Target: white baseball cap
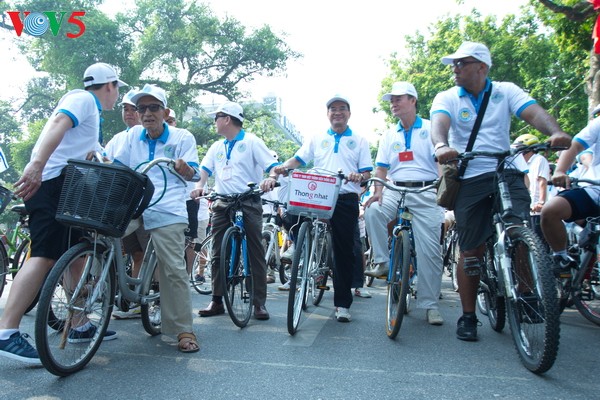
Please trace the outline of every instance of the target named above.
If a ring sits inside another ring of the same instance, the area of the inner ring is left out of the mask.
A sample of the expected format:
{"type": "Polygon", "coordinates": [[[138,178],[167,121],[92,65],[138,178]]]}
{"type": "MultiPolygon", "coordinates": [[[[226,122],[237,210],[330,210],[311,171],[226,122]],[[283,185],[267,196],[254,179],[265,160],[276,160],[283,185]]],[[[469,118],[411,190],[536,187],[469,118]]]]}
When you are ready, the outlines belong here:
{"type": "Polygon", "coordinates": [[[174,110],[170,109],[169,108],[169,113],[168,117],[176,119],[176,114],[174,110]]]}
{"type": "Polygon", "coordinates": [[[133,106],[137,106],[136,105],[132,100],[133,96],[137,93],[137,89],[133,89],[129,91],[123,96],[121,103],[120,101],[119,105],[121,105],[128,104],[133,106]]]}
{"type": "Polygon", "coordinates": [[[145,84],[143,88],[134,95],[131,100],[137,105],[138,102],[142,97],[149,96],[153,97],[161,102],[166,109],[167,105],[167,96],[165,91],[161,88],[155,85],[151,84],[145,84]]]}
{"type": "Polygon", "coordinates": [[[336,94],[336,95],[328,100],[326,104],[327,108],[329,108],[331,104],[337,101],[340,101],[346,103],[350,108],[350,103],[347,97],[343,95],[339,94],[336,94]]]}
{"type": "Polygon", "coordinates": [[[468,57],[472,57],[486,64],[490,67],[492,66],[491,54],[488,48],[484,44],[480,43],[466,41],[462,43],[456,52],[442,58],[442,63],[446,65],[452,64],[455,60],[464,58],[468,57]]]}
{"type": "Polygon", "coordinates": [[[390,101],[393,96],[410,95],[418,99],[418,95],[416,89],[411,83],[407,82],[395,82],[392,87],[391,93],[387,93],[382,96],[382,100],[386,101],[390,101]]]}
{"type": "Polygon", "coordinates": [[[208,113],[209,116],[214,117],[218,113],[223,113],[238,119],[243,123],[244,119],[243,109],[241,105],[237,103],[228,101],[220,105],[215,111],[208,113]]]}
{"type": "Polygon", "coordinates": [[[83,81],[85,88],[93,85],[100,84],[108,83],[116,81],[118,82],[118,87],[127,86],[126,83],[118,79],[118,75],[113,67],[105,63],[97,63],[88,67],[85,71],[83,77],[83,81]]]}

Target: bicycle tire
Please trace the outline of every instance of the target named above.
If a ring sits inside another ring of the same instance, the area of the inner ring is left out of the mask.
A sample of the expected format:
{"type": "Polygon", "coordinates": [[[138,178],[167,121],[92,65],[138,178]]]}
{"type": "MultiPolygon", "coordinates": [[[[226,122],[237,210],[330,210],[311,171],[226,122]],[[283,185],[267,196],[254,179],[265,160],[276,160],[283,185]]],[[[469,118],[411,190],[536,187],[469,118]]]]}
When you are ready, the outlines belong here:
{"type": "Polygon", "coordinates": [[[513,340],[521,361],[526,368],[535,373],[543,373],[551,368],[556,358],[559,344],[560,327],[556,281],[552,270],[548,266],[552,265],[551,260],[537,237],[527,227],[521,227],[510,230],[510,243],[508,249],[512,265],[513,291],[518,296],[506,302],[507,312],[513,340]]]}
{"type": "Polygon", "coordinates": [[[573,291],[573,297],[574,304],[578,311],[589,321],[600,326],[600,268],[595,256],[594,261],[590,262],[586,268],[578,271],[576,277],[576,281],[572,284],[578,289],[573,291]]]}
{"type": "Polygon", "coordinates": [[[494,262],[493,243],[487,242],[485,251],[483,263],[481,271],[481,280],[487,285],[487,289],[482,292],[486,307],[486,314],[491,327],[495,332],[500,332],[504,329],[506,321],[506,302],[499,286],[498,278],[494,262]]]}
{"type": "Polygon", "coordinates": [[[329,271],[332,266],[332,244],[331,233],[328,229],[322,233],[322,237],[315,241],[317,247],[314,251],[316,265],[315,274],[311,274],[309,283],[311,287],[312,295],[312,301],[313,305],[318,306],[322,301],[324,294],[327,289],[327,282],[329,271]],[[322,276],[320,283],[320,286],[316,286],[316,280],[318,276],[322,276]]]}
{"type": "Polygon", "coordinates": [[[303,310],[305,307],[308,278],[308,264],[310,256],[311,238],[311,223],[305,220],[300,227],[292,259],[292,271],[290,279],[287,314],[287,327],[289,335],[294,335],[298,328],[303,310]]]}
{"type": "Polygon", "coordinates": [[[410,260],[411,262],[410,240],[409,233],[405,230],[400,230],[399,234],[393,239],[393,252],[391,269],[387,285],[386,316],[386,334],[391,339],[395,339],[402,325],[404,315],[407,310],[407,296],[409,296],[410,260]]]}
{"type": "Polygon", "coordinates": [[[42,363],[48,371],[58,376],[68,376],[84,368],[94,355],[99,347],[109,324],[115,296],[115,267],[112,261],[110,266],[104,264],[105,245],[83,242],[72,247],[62,255],[52,269],[43,286],[36,315],[35,330],[36,346],[42,363]],[[81,343],[70,343],[68,337],[71,327],[71,323],[74,318],[85,318],[97,328],[89,342],[81,343]],[[58,331],[49,326],[50,310],[65,321],[64,328],[58,331]],[[74,300],[70,288],[80,287],[79,295],[74,300]],[[104,268],[109,268],[104,280],[100,281],[101,274],[104,268]],[[85,260],[84,273],[81,273],[81,259],[85,260]],[[94,301],[90,300],[93,293],[100,296],[94,301]],[[81,313],[74,317],[74,312],[81,313]],[[76,309],[84,309],[82,313],[76,309]],[[64,289],[67,285],[69,290],[64,289]]]}
{"type": "Polygon", "coordinates": [[[237,327],[243,328],[248,324],[251,315],[254,297],[254,292],[252,282],[252,276],[250,271],[246,276],[243,253],[242,236],[238,227],[233,226],[227,229],[224,235],[221,250],[220,266],[224,285],[223,291],[227,310],[231,319],[237,327]]]}
{"type": "Polygon", "coordinates": [[[195,252],[194,260],[190,274],[190,279],[191,285],[199,294],[208,295],[212,294],[212,269],[211,262],[212,240],[212,235],[209,235],[201,242],[199,251],[195,252]],[[196,281],[195,276],[198,269],[199,265],[204,265],[204,282],[196,281]]]}
{"type": "Polygon", "coordinates": [[[152,336],[160,335],[161,331],[161,319],[160,296],[159,278],[157,268],[157,258],[153,247],[152,247],[147,266],[143,264],[141,269],[140,274],[144,274],[144,279],[141,285],[141,294],[144,296],[148,296],[152,295],[154,299],[141,303],[140,310],[142,324],[146,332],[152,336]],[[156,294],[159,296],[155,298],[156,294]]]}
{"type": "Polygon", "coordinates": [[[7,283],[7,277],[9,266],[9,261],[8,256],[6,250],[3,245],[0,244],[0,296],[1,296],[5,287],[7,283]]]}

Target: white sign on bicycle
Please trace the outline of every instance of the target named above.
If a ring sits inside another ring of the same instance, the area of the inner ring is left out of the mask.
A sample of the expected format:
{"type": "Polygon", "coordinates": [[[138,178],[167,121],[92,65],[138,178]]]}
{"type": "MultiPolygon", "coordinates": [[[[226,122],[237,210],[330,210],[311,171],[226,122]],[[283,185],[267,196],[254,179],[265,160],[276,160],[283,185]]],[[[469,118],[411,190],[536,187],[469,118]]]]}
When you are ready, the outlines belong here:
{"type": "Polygon", "coordinates": [[[339,190],[339,178],[332,176],[320,175],[302,172],[298,171],[294,171],[291,175],[289,187],[289,193],[288,212],[293,214],[306,213],[310,213],[322,218],[330,218],[332,217],[339,190]]]}

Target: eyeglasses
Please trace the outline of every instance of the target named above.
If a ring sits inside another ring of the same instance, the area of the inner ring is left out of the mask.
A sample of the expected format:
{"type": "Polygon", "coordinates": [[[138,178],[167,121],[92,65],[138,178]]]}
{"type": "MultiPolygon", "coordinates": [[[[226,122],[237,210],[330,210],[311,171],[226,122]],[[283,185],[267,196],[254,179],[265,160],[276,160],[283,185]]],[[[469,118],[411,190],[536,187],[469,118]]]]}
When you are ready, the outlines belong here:
{"type": "Polygon", "coordinates": [[[137,107],[137,111],[141,114],[144,114],[148,109],[152,112],[156,112],[160,110],[165,108],[161,105],[157,104],[151,104],[149,105],[142,105],[137,107]]]}
{"type": "Polygon", "coordinates": [[[597,111],[599,112],[595,112],[593,115],[593,118],[596,118],[600,116],[600,111],[597,111]]]}
{"type": "Polygon", "coordinates": [[[216,121],[220,118],[227,117],[230,115],[224,114],[217,114],[214,119],[216,123],[216,121]]]}
{"type": "Polygon", "coordinates": [[[333,113],[340,112],[344,112],[349,111],[349,110],[347,106],[343,106],[339,107],[333,107],[329,108],[329,112],[333,113]]]}
{"type": "Polygon", "coordinates": [[[453,68],[455,67],[459,69],[463,69],[466,65],[471,64],[477,63],[481,63],[481,61],[473,61],[460,60],[456,61],[452,64],[449,65],[453,68]]]}

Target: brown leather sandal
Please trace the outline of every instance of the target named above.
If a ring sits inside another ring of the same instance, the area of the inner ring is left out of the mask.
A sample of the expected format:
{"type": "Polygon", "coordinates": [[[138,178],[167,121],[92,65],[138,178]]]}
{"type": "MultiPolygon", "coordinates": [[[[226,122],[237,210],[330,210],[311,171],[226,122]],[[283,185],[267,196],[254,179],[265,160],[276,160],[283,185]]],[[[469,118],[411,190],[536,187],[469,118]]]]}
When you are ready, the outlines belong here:
{"type": "Polygon", "coordinates": [[[178,347],[179,351],[186,353],[191,353],[199,351],[199,345],[196,337],[194,333],[183,332],[177,336],[178,342],[178,347]]]}

